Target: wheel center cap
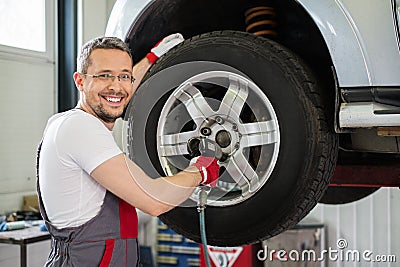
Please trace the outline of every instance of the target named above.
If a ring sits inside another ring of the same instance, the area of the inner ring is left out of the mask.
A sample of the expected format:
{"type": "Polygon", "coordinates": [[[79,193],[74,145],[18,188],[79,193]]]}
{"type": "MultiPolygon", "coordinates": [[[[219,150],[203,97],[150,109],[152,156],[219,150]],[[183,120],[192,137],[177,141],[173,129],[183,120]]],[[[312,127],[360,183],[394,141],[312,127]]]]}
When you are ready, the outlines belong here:
{"type": "Polygon", "coordinates": [[[228,147],[231,143],[231,136],[229,132],[225,130],[220,130],[216,135],[216,141],[218,145],[222,148],[224,148],[228,147]]]}
{"type": "Polygon", "coordinates": [[[232,155],[232,153],[239,149],[240,145],[241,135],[238,128],[237,124],[230,118],[225,116],[225,117],[219,115],[214,117],[211,117],[200,126],[199,135],[214,141],[219,147],[224,155],[232,155]]]}

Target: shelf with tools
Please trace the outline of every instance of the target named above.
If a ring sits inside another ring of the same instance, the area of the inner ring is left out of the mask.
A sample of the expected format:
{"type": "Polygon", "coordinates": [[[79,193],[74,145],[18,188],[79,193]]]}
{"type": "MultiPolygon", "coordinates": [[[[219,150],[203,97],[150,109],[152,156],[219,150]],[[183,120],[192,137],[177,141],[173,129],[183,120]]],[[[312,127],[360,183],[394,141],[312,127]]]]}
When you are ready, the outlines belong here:
{"type": "Polygon", "coordinates": [[[156,248],[157,252],[157,263],[159,267],[182,266],[200,266],[200,257],[199,259],[200,251],[199,244],[196,243],[186,238],[181,235],[176,233],[166,225],[159,221],[157,228],[157,244],[156,248]]]}

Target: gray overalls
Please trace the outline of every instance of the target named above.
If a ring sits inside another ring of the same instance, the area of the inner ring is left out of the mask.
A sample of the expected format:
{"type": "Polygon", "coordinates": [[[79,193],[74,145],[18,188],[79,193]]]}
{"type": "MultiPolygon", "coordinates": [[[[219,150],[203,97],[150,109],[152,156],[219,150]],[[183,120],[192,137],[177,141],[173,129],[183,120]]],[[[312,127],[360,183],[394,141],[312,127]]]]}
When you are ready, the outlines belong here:
{"type": "MultiPolygon", "coordinates": [[[[138,266],[139,257],[137,240],[138,230],[138,221],[136,209],[107,190],[100,212],[92,219],[80,226],[58,229],[50,223],[42,200],[39,184],[39,175],[37,174],[37,189],[41,214],[52,237],[51,251],[47,260],[45,266],[71,266],[84,267],[99,266],[103,267],[108,266],[138,266]]],[[[37,173],[39,168],[38,167],[41,145],[40,143],[38,151],[37,164],[37,173]]]]}

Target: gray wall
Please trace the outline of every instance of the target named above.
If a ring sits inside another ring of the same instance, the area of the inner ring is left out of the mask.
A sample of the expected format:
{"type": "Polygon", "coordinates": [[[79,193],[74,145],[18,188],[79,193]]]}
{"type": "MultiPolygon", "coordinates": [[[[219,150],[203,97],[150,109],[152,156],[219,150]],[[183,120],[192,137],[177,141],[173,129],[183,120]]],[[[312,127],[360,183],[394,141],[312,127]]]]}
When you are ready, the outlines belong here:
{"type": "Polygon", "coordinates": [[[382,188],[373,194],[356,202],[342,205],[331,205],[319,204],[307,217],[304,221],[323,223],[326,228],[326,249],[338,249],[337,241],[341,239],[345,239],[347,243],[347,247],[342,251],[358,250],[361,254],[365,251],[372,251],[372,256],[385,255],[395,255],[397,260],[393,263],[385,262],[387,263],[370,262],[362,260],[359,262],[348,260],[327,261],[325,266],[341,266],[400,266],[400,206],[400,190],[397,188],[382,188]]]}
{"type": "Polygon", "coordinates": [[[55,81],[55,66],[53,62],[44,62],[35,58],[31,58],[27,57],[22,60],[15,60],[15,56],[8,57],[4,55],[0,57],[0,81],[2,92],[0,111],[2,115],[3,124],[0,134],[0,167],[1,171],[0,180],[0,213],[9,210],[14,210],[20,207],[22,202],[21,195],[32,193],[35,189],[35,161],[36,147],[40,140],[42,131],[48,117],[53,113],[55,105],[54,89],[55,81]]]}
{"type": "Polygon", "coordinates": [[[80,27],[81,33],[81,44],[95,37],[104,35],[109,15],[116,0],[79,0],[80,4],[80,9],[79,11],[82,23],[82,27],[80,27]]]}

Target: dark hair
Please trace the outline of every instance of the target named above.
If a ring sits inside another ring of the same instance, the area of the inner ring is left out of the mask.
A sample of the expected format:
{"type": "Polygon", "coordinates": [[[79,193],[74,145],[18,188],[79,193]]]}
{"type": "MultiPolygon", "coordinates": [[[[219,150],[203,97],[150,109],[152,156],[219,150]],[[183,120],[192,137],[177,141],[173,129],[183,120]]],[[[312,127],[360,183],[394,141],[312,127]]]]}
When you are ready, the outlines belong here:
{"type": "Polygon", "coordinates": [[[96,49],[117,49],[125,52],[129,55],[132,61],[131,52],[127,44],[120,39],[116,37],[98,37],[89,41],[82,46],[80,53],[77,58],[77,71],[81,73],[86,74],[88,68],[91,63],[90,58],[91,53],[96,49]]]}

